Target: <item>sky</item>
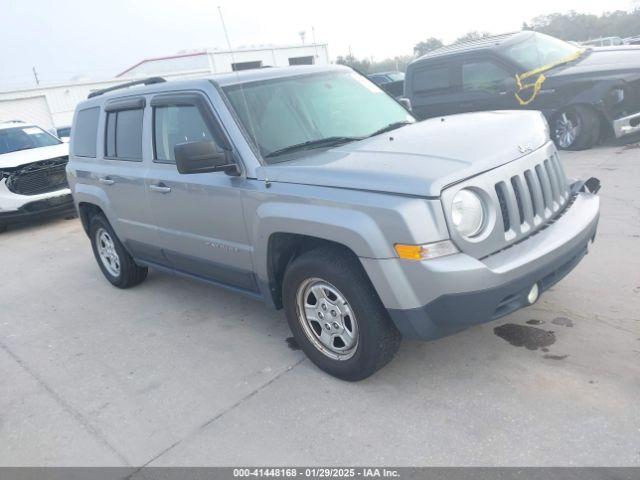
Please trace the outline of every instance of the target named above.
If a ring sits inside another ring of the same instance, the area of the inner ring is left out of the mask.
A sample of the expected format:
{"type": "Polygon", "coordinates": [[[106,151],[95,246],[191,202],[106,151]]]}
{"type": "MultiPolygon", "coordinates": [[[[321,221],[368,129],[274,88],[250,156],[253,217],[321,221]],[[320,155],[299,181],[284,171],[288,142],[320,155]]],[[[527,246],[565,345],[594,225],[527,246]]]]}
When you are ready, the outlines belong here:
{"type": "Polygon", "coordinates": [[[331,58],[351,52],[356,56],[376,59],[411,54],[416,43],[429,37],[436,37],[448,42],[471,30],[486,31],[497,34],[521,29],[522,23],[538,15],[575,10],[579,12],[600,14],[605,11],[627,10],[639,4],[638,0],[548,0],[520,1],[400,0],[392,1],[326,0],[172,0],[0,0],[0,91],[36,85],[31,68],[35,67],[42,84],[61,82],[80,75],[92,79],[108,78],[145,58],[175,54],[181,51],[227,47],[217,8],[221,7],[232,47],[267,44],[280,45],[301,43],[299,32],[306,31],[306,43],[312,42],[314,31],[316,42],[327,43],[331,58]]]}

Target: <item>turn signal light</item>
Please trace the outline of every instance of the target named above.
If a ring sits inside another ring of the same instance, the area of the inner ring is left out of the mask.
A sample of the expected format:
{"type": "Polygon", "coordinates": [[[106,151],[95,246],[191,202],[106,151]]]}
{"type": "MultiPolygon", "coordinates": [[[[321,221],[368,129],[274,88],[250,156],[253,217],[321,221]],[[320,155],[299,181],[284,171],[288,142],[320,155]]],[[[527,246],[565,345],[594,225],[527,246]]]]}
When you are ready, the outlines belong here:
{"type": "Polygon", "coordinates": [[[394,246],[396,252],[401,259],[418,261],[423,260],[430,259],[453,254],[460,252],[450,240],[446,240],[427,244],[418,245],[396,244],[394,246]]]}

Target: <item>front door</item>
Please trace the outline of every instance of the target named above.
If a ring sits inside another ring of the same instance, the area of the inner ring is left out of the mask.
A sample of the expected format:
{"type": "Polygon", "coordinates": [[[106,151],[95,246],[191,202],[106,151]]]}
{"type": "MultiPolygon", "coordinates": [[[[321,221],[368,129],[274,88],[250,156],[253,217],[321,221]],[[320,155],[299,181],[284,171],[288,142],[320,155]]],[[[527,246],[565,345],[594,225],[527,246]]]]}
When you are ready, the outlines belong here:
{"type": "Polygon", "coordinates": [[[459,95],[459,112],[516,109],[518,105],[514,95],[515,91],[515,75],[504,65],[491,58],[480,58],[464,60],[460,64],[461,84],[461,91],[459,95]]]}
{"type": "Polygon", "coordinates": [[[153,138],[154,152],[152,165],[147,178],[147,190],[151,210],[156,214],[160,246],[173,269],[202,278],[245,290],[256,292],[257,287],[253,274],[251,254],[242,208],[242,194],[246,179],[221,172],[183,175],[178,172],[175,163],[174,147],[178,144],[206,140],[222,144],[226,140],[208,100],[201,93],[161,94],[152,99],[153,138]]]}

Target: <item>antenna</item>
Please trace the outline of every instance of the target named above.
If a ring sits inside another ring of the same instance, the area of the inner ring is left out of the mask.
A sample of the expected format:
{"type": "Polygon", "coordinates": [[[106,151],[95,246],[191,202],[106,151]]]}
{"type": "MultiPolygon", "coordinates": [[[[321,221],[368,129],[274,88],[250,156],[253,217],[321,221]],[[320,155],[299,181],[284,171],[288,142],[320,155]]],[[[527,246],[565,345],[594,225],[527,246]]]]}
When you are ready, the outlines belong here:
{"type": "Polygon", "coordinates": [[[313,26],[311,27],[312,33],[312,39],[314,46],[316,61],[319,57],[318,52],[318,47],[315,34],[315,27],[313,26]]]}
{"type": "Polygon", "coordinates": [[[223,17],[222,10],[220,6],[217,6],[218,11],[221,22],[227,45],[232,57],[232,60],[235,64],[235,61],[231,44],[228,34],[225,22],[223,17]]]}
{"type": "MultiPolygon", "coordinates": [[[[261,157],[260,147],[256,136],[252,119],[249,111],[248,104],[244,91],[243,84],[239,80],[239,74],[237,70],[235,72],[239,85],[242,96],[244,107],[247,113],[247,119],[251,131],[251,135],[255,144],[256,149],[258,150],[258,156],[261,157]]],[[[224,19],[221,7],[217,6],[218,11],[228,48],[231,56],[232,62],[232,71],[233,69],[233,64],[236,64],[233,48],[232,48],[228,33],[224,19]]]]}

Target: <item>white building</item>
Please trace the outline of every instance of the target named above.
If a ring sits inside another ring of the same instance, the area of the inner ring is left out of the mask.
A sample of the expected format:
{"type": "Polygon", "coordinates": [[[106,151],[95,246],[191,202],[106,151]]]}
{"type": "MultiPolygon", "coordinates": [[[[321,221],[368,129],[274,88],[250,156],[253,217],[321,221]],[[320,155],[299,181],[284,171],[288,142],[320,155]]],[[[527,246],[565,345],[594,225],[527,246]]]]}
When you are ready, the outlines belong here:
{"type": "Polygon", "coordinates": [[[40,125],[45,128],[70,126],[76,105],[87,97],[90,92],[125,82],[152,76],[162,76],[168,80],[203,77],[213,74],[254,68],[309,64],[329,64],[327,44],[308,44],[288,46],[264,46],[247,48],[231,51],[221,51],[215,50],[181,54],[172,56],[146,59],[120,73],[113,79],[98,81],[85,81],[0,92],[0,121],[13,120],[21,120],[40,125]]]}

